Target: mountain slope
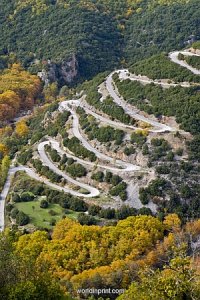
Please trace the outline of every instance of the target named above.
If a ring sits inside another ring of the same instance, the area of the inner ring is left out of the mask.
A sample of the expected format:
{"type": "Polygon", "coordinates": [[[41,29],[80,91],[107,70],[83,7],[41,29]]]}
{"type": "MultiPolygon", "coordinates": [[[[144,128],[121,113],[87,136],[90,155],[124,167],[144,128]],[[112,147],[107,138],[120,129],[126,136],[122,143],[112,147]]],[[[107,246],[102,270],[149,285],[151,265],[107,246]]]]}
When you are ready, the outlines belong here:
{"type": "MultiPolygon", "coordinates": [[[[58,65],[65,61],[70,60],[72,55],[76,55],[79,73],[79,77],[90,77],[97,73],[102,71],[106,68],[113,68],[119,60],[120,54],[120,47],[119,45],[120,35],[114,23],[111,19],[96,12],[83,9],[71,9],[67,10],[60,7],[55,8],[52,6],[48,11],[34,16],[29,8],[21,10],[9,23],[9,25],[6,17],[1,16],[2,32],[1,41],[1,45],[4,45],[2,52],[16,52],[21,61],[25,67],[29,66],[32,61],[37,57],[43,64],[34,66],[40,70],[43,68],[49,68],[46,61],[50,59],[58,65]]],[[[2,3],[1,11],[4,10],[2,3]]],[[[56,74],[57,69],[53,66],[56,74]]]]}
{"type": "Polygon", "coordinates": [[[134,62],[141,58],[148,57],[161,51],[169,52],[175,49],[179,49],[183,48],[189,44],[195,39],[200,38],[199,22],[200,24],[199,17],[200,2],[197,0],[192,0],[185,4],[175,3],[174,5],[162,6],[158,6],[152,10],[147,10],[138,14],[135,14],[131,16],[127,23],[125,34],[125,41],[126,57],[128,62],[134,62]]]}
{"type": "Polygon", "coordinates": [[[102,71],[110,70],[117,66],[125,57],[128,64],[144,57],[160,51],[183,47],[192,34],[197,38],[199,34],[199,21],[198,14],[200,3],[196,0],[186,1],[112,1],[90,1],[49,1],[45,0],[39,1],[20,1],[12,0],[8,2],[3,0],[0,5],[1,54],[9,54],[14,51],[25,68],[29,68],[35,75],[38,71],[45,70],[46,76],[52,81],[59,80],[61,84],[70,83],[82,79],[87,79],[102,71]]]}

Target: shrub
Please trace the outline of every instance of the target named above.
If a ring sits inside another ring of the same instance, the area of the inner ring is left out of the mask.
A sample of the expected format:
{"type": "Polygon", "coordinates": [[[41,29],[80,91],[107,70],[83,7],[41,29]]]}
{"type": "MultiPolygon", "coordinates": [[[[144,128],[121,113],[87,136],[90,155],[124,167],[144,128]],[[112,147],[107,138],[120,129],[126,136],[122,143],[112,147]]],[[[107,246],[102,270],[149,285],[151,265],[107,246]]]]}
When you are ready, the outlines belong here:
{"type": "Polygon", "coordinates": [[[19,212],[20,211],[16,208],[13,208],[11,212],[11,218],[16,219],[17,215],[19,212]]]}
{"type": "Polygon", "coordinates": [[[143,205],[147,205],[149,202],[148,193],[146,189],[144,188],[140,188],[139,192],[139,196],[140,200],[143,205]]]}
{"type": "Polygon", "coordinates": [[[81,177],[86,175],[87,173],[86,169],[80,164],[76,163],[66,167],[66,171],[73,177],[81,177]]]}
{"type": "Polygon", "coordinates": [[[44,209],[48,208],[49,204],[47,200],[42,200],[41,199],[40,208],[44,208],[44,209]]]}
{"type": "Polygon", "coordinates": [[[20,198],[19,194],[16,193],[12,195],[12,201],[16,203],[19,202],[21,202],[21,198],[20,198]]]}
{"type": "Polygon", "coordinates": [[[99,182],[103,182],[104,178],[104,173],[100,171],[96,173],[91,176],[92,179],[98,181],[99,182]]]}
{"type": "Polygon", "coordinates": [[[101,209],[101,207],[95,205],[91,205],[90,207],[89,205],[88,213],[93,216],[98,215],[101,209]]]}
{"type": "Polygon", "coordinates": [[[26,192],[25,192],[21,194],[21,202],[26,202],[33,201],[35,197],[32,193],[26,192]]]}
{"type": "Polygon", "coordinates": [[[23,226],[28,224],[30,220],[29,216],[24,213],[25,212],[19,211],[16,217],[16,221],[18,225],[23,226]]]}
{"type": "Polygon", "coordinates": [[[95,218],[91,216],[84,214],[86,213],[82,213],[80,214],[79,214],[78,218],[78,222],[82,225],[95,225],[97,222],[95,218]]]}
{"type": "Polygon", "coordinates": [[[105,209],[102,209],[100,213],[100,217],[102,218],[109,219],[114,219],[115,217],[115,209],[109,208],[105,209]]]}

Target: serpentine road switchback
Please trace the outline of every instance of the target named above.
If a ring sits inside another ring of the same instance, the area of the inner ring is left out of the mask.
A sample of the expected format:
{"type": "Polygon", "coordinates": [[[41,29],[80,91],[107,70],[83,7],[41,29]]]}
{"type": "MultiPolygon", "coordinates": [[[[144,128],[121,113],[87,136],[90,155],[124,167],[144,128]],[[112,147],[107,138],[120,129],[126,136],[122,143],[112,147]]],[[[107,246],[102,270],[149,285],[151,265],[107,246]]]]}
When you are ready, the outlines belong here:
{"type": "Polygon", "coordinates": [[[190,52],[187,50],[183,50],[185,51],[177,51],[169,53],[169,57],[174,63],[178,64],[183,67],[187,68],[189,70],[194,74],[196,75],[200,75],[200,70],[197,69],[191,66],[184,61],[183,60],[179,60],[178,56],[179,54],[183,54],[185,56],[196,56],[200,57],[200,55],[195,53],[190,52]]]}
{"type": "MultiPolygon", "coordinates": [[[[85,111],[101,121],[113,126],[135,130],[136,127],[124,124],[117,121],[113,121],[95,112],[81,100],[73,100],[60,102],[59,111],[69,110],[73,118],[72,129],[73,135],[78,138],[85,148],[94,153],[97,157],[99,159],[108,163],[106,164],[97,164],[92,162],[83,160],[69,153],[67,153],[62,149],[57,141],[51,138],[48,141],[42,142],[38,145],[38,153],[43,164],[47,166],[56,173],[66,179],[67,181],[88,191],[88,194],[83,194],[77,191],[51,183],[48,179],[44,178],[39,175],[31,168],[24,166],[14,167],[13,164],[10,168],[5,185],[0,195],[0,231],[4,230],[4,219],[5,201],[10,188],[13,175],[19,171],[25,171],[31,178],[44,183],[50,187],[76,196],[87,198],[95,197],[99,195],[100,191],[97,189],[74,179],[64,173],[49,159],[45,151],[45,145],[51,145],[51,147],[57,150],[61,155],[65,154],[69,157],[73,158],[79,163],[93,167],[95,166],[115,172],[133,172],[141,170],[139,166],[120,160],[115,160],[111,157],[100,152],[89,143],[81,133],[79,126],[79,120],[74,107],[82,106],[85,111]],[[107,164],[111,164],[111,166],[107,165],[107,164]],[[115,167],[112,166],[114,163],[115,167]]],[[[119,94],[112,77],[116,73],[118,74],[120,79],[123,80],[128,79],[140,82],[146,84],[152,83],[161,85],[164,87],[176,86],[178,84],[172,83],[168,83],[160,81],[154,81],[146,77],[130,74],[128,70],[119,70],[111,73],[106,80],[106,88],[115,103],[123,108],[125,112],[135,119],[142,121],[152,126],[149,131],[154,132],[166,132],[175,131],[172,127],[146,117],[138,113],[135,108],[128,104],[119,94]]],[[[180,65],[188,69],[194,74],[200,75],[200,71],[190,66],[184,61],[178,59],[178,54],[199,56],[199,55],[192,53],[187,50],[183,51],[176,51],[169,54],[169,58],[175,63],[180,65]]],[[[180,86],[186,87],[191,86],[187,83],[179,83],[180,86]]]]}
{"type": "Polygon", "coordinates": [[[135,171],[140,170],[140,167],[134,165],[120,160],[114,160],[113,158],[106,155],[100,152],[89,143],[82,135],[79,129],[79,120],[77,115],[73,108],[71,108],[71,106],[73,107],[73,105],[78,106],[80,102],[79,100],[72,100],[68,101],[65,101],[60,103],[59,109],[60,111],[67,110],[70,112],[73,118],[72,131],[74,136],[77,137],[84,147],[95,154],[99,159],[105,160],[110,162],[113,163],[113,162],[121,168],[116,169],[118,168],[109,167],[109,170],[114,171],[135,171]]]}

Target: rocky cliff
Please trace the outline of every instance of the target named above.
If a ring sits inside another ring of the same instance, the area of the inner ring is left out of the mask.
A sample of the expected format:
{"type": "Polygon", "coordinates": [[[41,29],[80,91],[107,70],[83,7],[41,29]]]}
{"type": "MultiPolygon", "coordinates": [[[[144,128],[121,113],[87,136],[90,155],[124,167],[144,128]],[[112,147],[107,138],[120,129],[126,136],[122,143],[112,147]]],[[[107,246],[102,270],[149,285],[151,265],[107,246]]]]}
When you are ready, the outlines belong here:
{"type": "Polygon", "coordinates": [[[38,71],[38,76],[47,84],[51,82],[59,81],[60,83],[65,84],[72,84],[78,75],[78,62],[75,55],[72,55],[71,57],[59,63],[54,62],[50,60],[49,60],[45,63],[44,67],[39,73],[38,71]]]}

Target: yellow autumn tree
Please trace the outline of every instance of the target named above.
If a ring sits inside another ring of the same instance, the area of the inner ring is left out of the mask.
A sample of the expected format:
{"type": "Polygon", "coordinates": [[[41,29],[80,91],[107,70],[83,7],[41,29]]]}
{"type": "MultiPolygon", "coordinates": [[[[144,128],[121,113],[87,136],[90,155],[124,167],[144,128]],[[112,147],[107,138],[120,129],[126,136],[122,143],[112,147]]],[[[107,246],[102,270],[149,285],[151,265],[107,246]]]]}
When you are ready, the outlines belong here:
{"type": "Polygon", "coordinates": [[[163,223],[165,226],[166,230],[171,231],[175,231],[179,230],[181,225],[181,221],[178,216],[177,214],[170,214],[166,216],[164,221],[163,223]]]}
{"type": "Polygon", "coordinates": [[[45,232],[38,231],[32,234],[25,235],[21,236],[15,244],[16,253],[20,256],[23,261],[33,261],[36,267],[45,266],[54,277],[66,287],[70,285],[70,290],[73,291],[73,295],[78,296],[76,293],[77,289],[89,287],[109,287],[126,289],[135,281],[126,294],[118,299],[170,299],[170,295],[178,294],[180,300],[186,286],[189,294],[194,289],[196,294],[195,286],[199,281],[187,255],[187,249],[188,233],[192,233],[196,237],[199,233],[199,222],[193,224],[189,224],[181,228],[177,215],[173,214],[165,218],[164,224],[156,218],[151,216],[134,216],[118,222],[117,226],[83,226],[74,220],[64,219],[59,222],[58,221],[50,240],[45,232]],[[164,238],[163,234],[165,230],[167,234],[164,238]],[[193,277],[195,284],[191,283],[193,277]],[[154,298],[149,297],[153,295],[154,298]]]}
{"type": "MultiPolygon", "coordinates": [[[[118,267],[125,269],[127,264],[131,261],[136,261],[140,255],[153,247],[158,240],[162,239],[164,227],[158,219],[151,216],[138,216],[136,217],[130,217],[125,220],[121,221],[115,226],[81,226],[78,222],[67,219],[61,220],[56,226],[50,242],[44,244],[37,258],[38,263],[43,262],[48,266],[56,277],[60,280],[69,280],[73,277],[73,282],[85,281],[85,275],[81,276],[82,272],[88,276],[100,272],[102,277],[106,282],[113,272],[117,272],[118,267]],[[103,276],[104,272],[108,275],[103,276]],[[89,270],[95,270],[91,273],[89,270]],[[80,274],[78,277],[73,276],[80,274]]],[[[31,242],[29,237],[23,237],[19,239],[18,246],[19,253],[23,255],[27,248],[29,253],[35,252],[34,236],[31,242]]],[[[124,282],[127,282],[127,278],[124,276],[124,282]]]]}
{"type": "Polygon", "coordinates": [[[29,129],[25,121],[24,120],[20,120],[22,121],[19,121],[16,125],[15,131],[16,133],[19,137],[23,137],[27,135],[29,131],[29,129]]]}
{"type": "Polygon", "coordinates": [[[1,143],[0,144],[0,155],[4,156],[8,154],[8,150],[7,146],[1,143]]]}

